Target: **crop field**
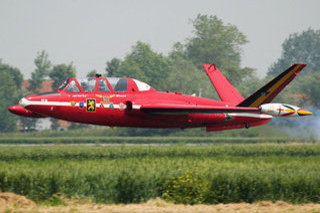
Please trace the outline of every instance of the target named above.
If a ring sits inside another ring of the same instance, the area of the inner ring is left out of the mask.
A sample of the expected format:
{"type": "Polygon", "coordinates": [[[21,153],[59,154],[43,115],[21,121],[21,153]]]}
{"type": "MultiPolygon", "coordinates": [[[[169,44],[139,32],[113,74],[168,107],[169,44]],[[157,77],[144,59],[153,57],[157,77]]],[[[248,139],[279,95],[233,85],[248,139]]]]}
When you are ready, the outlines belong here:
{"type": "Polygon", "coordinates": [[[38,203],[43,203],[57,199],[59,203],[59,196],[75,199],[82,199],[89,198],[95,203],[141,203],[158,197],[169,202],[185,204],[208,204],[270,201],[275,202],[279,200],[295,204],[320,202],[320,144],[287,143],[289,144],[205,144],[197,145],[193,144],[169,145],[124,145],[111,146],[57,145],[28,147],[14,146],[2,146],[0,150],[0,191],[5,192],[13,192],[26,197],[38,203]]]}

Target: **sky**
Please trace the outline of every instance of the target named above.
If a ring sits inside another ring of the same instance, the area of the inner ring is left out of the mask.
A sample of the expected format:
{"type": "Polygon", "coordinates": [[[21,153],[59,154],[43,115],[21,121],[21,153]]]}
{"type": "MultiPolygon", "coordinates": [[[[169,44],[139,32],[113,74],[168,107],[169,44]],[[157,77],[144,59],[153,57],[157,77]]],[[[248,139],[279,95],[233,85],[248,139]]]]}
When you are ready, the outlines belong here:
{"type": "Polygon", "coordinates": [[[165,54],[170,52],[175,41],[185,43],[187,38],[193,36],[191,21],[199,14],[215,15],[226,24],[236,25],[241,32],[247,36],[249,43],[243,46],[242,57],[242,67],[246,66],[256,68],[258,75],[263,77],[269,68],[281,55],[281,44],[291,34],[312,28],[316,30],[320,29],[320,0],[220,0],[196,0],[192,1],[174,0],[163,0],[159,1],[147,0],[61,0],[0,0],[0,57],[4,62],[20,69],[25,78],[30,78],[31,72],[35,69],[34,60],[39,51],[44,50],[48,52],[49,58],[53,64],[69,63],[73,62],[77,70],[77,76],[82,77],[95,68],[100,74],[105,72],[106,62],[115,57],[122,58],[131,51],[131,47],[138,41],[146,42],[150,44],[153,50],[165,54]]]}

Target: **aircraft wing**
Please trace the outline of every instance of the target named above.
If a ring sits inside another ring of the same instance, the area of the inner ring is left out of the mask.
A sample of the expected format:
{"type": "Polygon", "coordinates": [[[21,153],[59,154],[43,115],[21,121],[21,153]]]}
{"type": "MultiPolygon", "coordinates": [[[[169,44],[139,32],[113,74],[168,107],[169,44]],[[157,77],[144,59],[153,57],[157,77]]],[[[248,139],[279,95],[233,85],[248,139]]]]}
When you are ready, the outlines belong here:
{"type": "Polygon", "coordinates": [[[195,105],[183,105],[171,104],[173,105],[167,104],[145,104],[147,105],[142,105],[140,108],[141,111],[150,114],[172,115],[185,114],[200,114],[221,113],[242,112],[259,112],[261,111],[257,108],[253,107],[249,107],[219,106],[195,105]]]}
{"type": "Polygon", "coordinates": [[[235,105],[236,105],[243,101],[244,99],[243,97],[236,89],[225,77],[216,67],[214,64],[203,64],[203,66],[206,72],[217,92],[219,96],[222,101],[231,103],[235,105]]]}

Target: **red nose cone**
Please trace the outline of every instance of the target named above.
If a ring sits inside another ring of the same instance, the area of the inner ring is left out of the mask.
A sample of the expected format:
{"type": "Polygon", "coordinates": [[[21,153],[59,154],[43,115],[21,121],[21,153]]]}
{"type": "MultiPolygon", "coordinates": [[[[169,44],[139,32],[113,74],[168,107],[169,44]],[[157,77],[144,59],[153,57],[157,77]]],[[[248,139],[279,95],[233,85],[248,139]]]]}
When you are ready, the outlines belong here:
{"type": "Polygon", "coordinates": [[[37,118],[46,117],[39,114],[34,113],[31,111],[26,109],[20,105],[13,105],[15,106],[10,106],[8,109],[11,113],[21,116],[37,118]]]}
{"type": "Polygon", "coordinates": [[[13,105],[15,106],[10,106],[8,109],[11,113],[19,115],[22,113],[26,111],[22,106],[18,105],[13,105]]]}

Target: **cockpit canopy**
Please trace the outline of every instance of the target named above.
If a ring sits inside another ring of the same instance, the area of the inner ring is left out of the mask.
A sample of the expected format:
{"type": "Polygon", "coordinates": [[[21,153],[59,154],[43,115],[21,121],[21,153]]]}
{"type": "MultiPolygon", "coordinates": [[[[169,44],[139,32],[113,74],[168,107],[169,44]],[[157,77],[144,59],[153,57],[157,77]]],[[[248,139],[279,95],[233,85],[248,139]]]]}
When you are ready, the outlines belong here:
{"type": "Polygon", "coordinates": [[[132,79],[113,77],[107,77],[109,78],[101,77],[90,77],[86,78],[81,78],[77,79],[75,78],[70,78],[63,82],[58,88],[59,91],[70,92],[74,93],[87,92],[101,92],[99,93],[108,92],[118,92],[149,91],[153,88],[149,86],[149,85],[145,83],[138,80],[132,79]]]}

